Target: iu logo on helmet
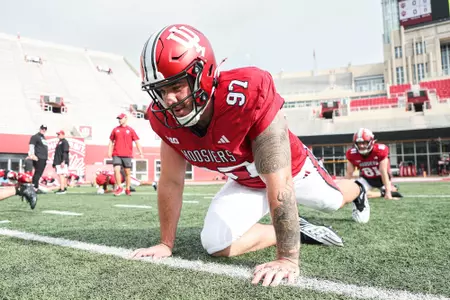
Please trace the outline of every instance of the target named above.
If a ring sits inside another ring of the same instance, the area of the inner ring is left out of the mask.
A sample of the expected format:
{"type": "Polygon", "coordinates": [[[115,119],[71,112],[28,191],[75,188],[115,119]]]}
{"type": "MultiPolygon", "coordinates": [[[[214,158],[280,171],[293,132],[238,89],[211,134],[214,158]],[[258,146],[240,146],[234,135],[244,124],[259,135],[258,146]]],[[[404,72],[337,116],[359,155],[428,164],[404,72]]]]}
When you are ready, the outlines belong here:
{"type": "Polygon", "coordinates": [[[167,38],[169,40],[173,40],[179,43],[185,47],[187,48],[191,48],[195,47],[196,51],[202,55],[203,56],[205,56],[205,47],[203,47],[199,44],[200,40],[200,39],[197,34],[196,34],[191,30],[189,29],[184,26],[178,27],[174,26],[169,29],[170,33],[167,38]]]}

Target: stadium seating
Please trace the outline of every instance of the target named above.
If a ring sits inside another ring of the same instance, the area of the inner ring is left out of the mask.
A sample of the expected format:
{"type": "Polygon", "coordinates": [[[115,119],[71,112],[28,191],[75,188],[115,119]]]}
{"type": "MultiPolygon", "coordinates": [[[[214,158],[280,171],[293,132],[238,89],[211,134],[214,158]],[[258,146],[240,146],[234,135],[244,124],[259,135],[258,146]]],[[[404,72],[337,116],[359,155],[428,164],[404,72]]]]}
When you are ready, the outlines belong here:
{"type": "MultiPolygon", "coordinates": [[[[2,84],[0,110],[9,112],[2,117],[0,129],[4,133],[27,134],[34,133],[44,122],[52,131],[63,129],[71,135],[77,134],[79,126],[88,126],[92,128],[92,137],[87,143],[104,144],[108,139],[112,128],[117,125],[116,114],[129,111],[130,104],[148,105],[150,99],[140,88],[140,79],[136,71],[119,55],[48,43],[15,36],[0,34],[0,80],[2,84]],[[44,110],[46,101],[41,99],[47,96],[51,99],[63,99],[65,113],[61,114],[49,109],[44,110]],[[106,67],[109,72],[103,72],[106,67]]],[[[152,146],[159,143],[153,134],[143,134],[150,131],[148,123],[131,117],[129,122],[141,136],[141,143],[145,146],[152,146]]]]}
{"type": "Polygon", "coordinates": [[[372,108],[386,108],[397,107],[398,105],[398,98],[377,97],[377,98],[354,99],[350,101],[350,109],[351,111],[367,109],[372,108]]]}
{"type": "Polygon", "coordinates": [[[432,90],[435,90],[438,97],[441,102],[446,101],[449,97],[450,99],[450,79],[444,79],[440,80],[436,80],[423,82],[420,83],[420,87],[425,88],[432,90]]]}
{"type": "Polygon", "coordinates": [[[398,85],[393,85],[389,87],[389,91],[391,95],[391,96],[395,96],[396,94],[400,94],[404,93],[412,88],[410,84],[400,84],[398,85]]]}

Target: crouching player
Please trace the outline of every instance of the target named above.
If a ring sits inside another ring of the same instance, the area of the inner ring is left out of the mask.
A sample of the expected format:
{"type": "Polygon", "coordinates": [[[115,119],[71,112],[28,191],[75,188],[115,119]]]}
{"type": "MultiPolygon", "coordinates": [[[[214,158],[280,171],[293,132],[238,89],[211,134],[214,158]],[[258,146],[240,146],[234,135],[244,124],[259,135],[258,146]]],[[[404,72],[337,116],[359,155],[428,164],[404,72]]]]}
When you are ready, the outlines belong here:
{"type": "Polygon", "coordinates": [[[8,186],[0,187],[0,201],[16,195],[20,196],[23,200],[24,197],[30,205],[31,209],[35,208],[37,201],[37,196],[34,188],[32,182],[32,175],[25,173],[18,173],[11,171],[0,169],[0,176],[14,184],[13,186],[8,186]]]}
{"type": "Polygon", "coordinates": [[[352,178],[355,168],[358,168],[360,172],[360,177],[359,181],[364,185],[367,191],[376,188],[380,190],[380,193],[372,192],[368,195],[372,198],[375,197],[383,197],[386,199],[397,199],[402,197],[396,186],[392,185],[391,181],[389,157],[389,150],[388,146],[376,142],[374,135],[369,129],[361,128],[354,134],[353,141],[353,147],[347,150],[346,154],[347,162],[346,178],[348,179],[352,178]]]}
{"type": "MultiPolygon", "coordinates": [[[[114,172],[112,171],[107,171],[97,170],[96,175],[96,183],[98,187],[97,192],[97,194],[102,194],[106,193],[111,192],[113,191],[116,185],[116,181],[115,179],[114,172]],[[111,190],[108,189],[108,186],[111,186],[111,190]]],[[[135,187],[140,185],[140,181],[136,178],[132,176],[130,177],[131,181],[131,186],[130,191],[134,192],[135,191],[135,187]]],[[[123,185],[125,182],[125,174],[123,169],[121,169],[121,181],[120,185],[123,185]]]]}
{"type": "Polygon", "coordinates": [[[70,172],[67,176],[67,185],[71,187],[75,187],[74,186],[80,187],[81,181],[82,181],[80,176],[79,175],[72,172],[70,172]]]}

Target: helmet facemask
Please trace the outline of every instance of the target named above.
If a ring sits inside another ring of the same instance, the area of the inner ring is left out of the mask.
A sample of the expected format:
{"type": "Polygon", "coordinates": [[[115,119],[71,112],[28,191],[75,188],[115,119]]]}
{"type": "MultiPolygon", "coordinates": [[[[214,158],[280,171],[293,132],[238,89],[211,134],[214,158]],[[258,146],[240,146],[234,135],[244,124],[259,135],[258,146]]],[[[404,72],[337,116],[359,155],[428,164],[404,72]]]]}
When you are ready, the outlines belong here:
{"type": "Polygon", "coordinates": [[[183,71],[174,76],[152,83],[142,85],[142,89],[150,95],[153,101],[152,105],[150,107],[151,111],[160,122],[167,127],[173,129],[194,126],[198,122],[208,103],[210,97],[200,86],[203,70],[204,63],[200,60],[194,61],[183,71]],[[186,79],[189,86],[190,92],[186,97],[169,106],[164,102],[161,92],[161,88],[176,84],[176,83],[186,79]],[[174,110],[178,107],[182,106],[190,99],[192,99],[192,111],[185,116],[181,117],[177,117],[174,110]]]}
{"type": "Polygon", "coordinates": [[[354,144],[354,145],[358,152],[362,155],[367,155],[372,151],[375,140],[367,141],[366,141],[362,139],[357,139],[354,144]],[[360,147],[360,144],[364,142],[365,146],[362,150],[360,147]]]}

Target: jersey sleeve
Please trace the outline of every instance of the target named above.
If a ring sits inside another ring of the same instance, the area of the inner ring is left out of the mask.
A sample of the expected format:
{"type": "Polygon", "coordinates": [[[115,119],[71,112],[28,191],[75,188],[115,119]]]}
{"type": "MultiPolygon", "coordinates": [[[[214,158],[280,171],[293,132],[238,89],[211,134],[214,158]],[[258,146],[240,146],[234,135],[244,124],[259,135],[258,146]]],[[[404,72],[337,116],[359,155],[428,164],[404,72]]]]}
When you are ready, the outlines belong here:
{"type": "Polygon", "coordinates": [[[353,164],[353,160],[351,150],[353,149],[351,148],[346,151],[346,156],[347,160],[353,164]]]}
{"type": "Polygon", "coordinates": [[[30,139],[30,140],[29,144],[31,145],[35,145],[37,144],[37,140],[38,140],[36,135],[33,135],[30,139]]]}
{"type": "Polygon", "coordinates": [[[258,93],[255,95],[256,99],[251,115],[252,124],[250,129],[248,133],[250,140],[254,140],[258,136],[269,126],[274,119],[276,115],[281,109],[284,103],[284,100],[276,91],[275,85],[272,77],[269,72],[264,71],[259,89],[255,92],[258,93]]]}
{"type": "Polygon", "coordinates": [[[378,156],[380,161],[383,160],[388,157],[389,153],[389,147],[387,145],[383,144],[378,144],[377,150],[377,154],[378,156]]]}
{"type": "Polygon", "coordinates": [[[138,141],[139,139],[138,135],[137,134],[133,128],[132,130],[132,140],[134,141],[138,141]]]}
{"type": "Polygon", "coordinates": [[[115,129],[113,129],[110,135],[110,139],[113,143],[115,140],[115,129]]]}

